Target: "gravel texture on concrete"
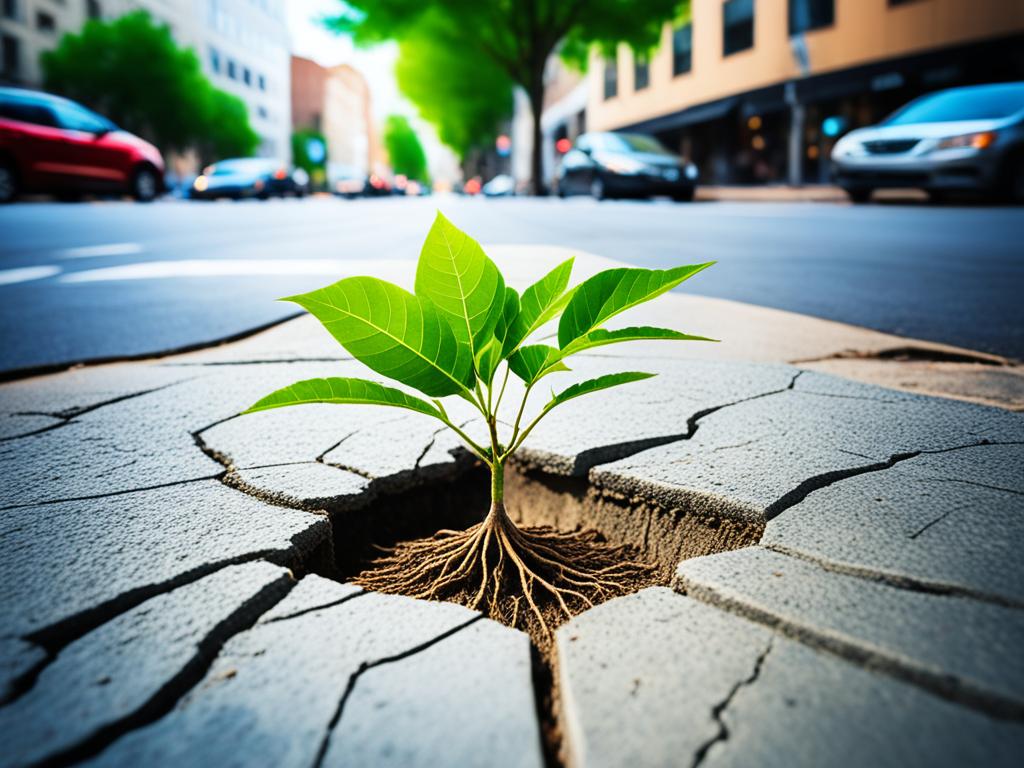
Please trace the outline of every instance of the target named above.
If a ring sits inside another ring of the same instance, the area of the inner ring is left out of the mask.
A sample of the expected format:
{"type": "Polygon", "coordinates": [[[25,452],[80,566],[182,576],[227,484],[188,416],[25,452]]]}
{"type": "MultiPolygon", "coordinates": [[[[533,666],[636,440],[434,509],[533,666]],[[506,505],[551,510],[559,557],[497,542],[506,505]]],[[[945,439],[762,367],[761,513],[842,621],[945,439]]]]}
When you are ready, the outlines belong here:
{"type": "MultiPolygon", "coordinates": [[[[405,513],[432,514],[424,488],[460,489],[470,464],[438,423],[404,412],[357,407],[314,406],[241,416],[241,411],[271,390],[304,378],[368,373],[310,336],[306,319],[236,345],[154,362],[93,367],[0,386],[0,609],[0,765],[443,765],[530,766],[544,764],[540,721],[547,691],[526,637],[459,606],[368,593],[328,579],[362,514],[388,520],[399,497],[405,513]]],[[[1004,765],[1024,750],[1023,623],[1024,416],[994,408],[904,393],[778,364],[685,358],[682,347],[646,345],[642,355],[582,356],[550,386],[618,370],[651,371],[659,377],[569,403],[529,437],[521,464],[559,500],[585,493],[627,509],[654,509],[661,518],[756,531],[754,546],[669,564],[674,588],[654,588],[598,606],[558,629],[554,665],[562,755],[571,765],[1004,765]]],[[[456,404],[449,411],[474,436],[482,426],[456,404]]],[[[580,501],[571,513],[585,525],[587,506],[580,501]]],[[[549,396],[539,387],[532,408],[549,396]]]]}

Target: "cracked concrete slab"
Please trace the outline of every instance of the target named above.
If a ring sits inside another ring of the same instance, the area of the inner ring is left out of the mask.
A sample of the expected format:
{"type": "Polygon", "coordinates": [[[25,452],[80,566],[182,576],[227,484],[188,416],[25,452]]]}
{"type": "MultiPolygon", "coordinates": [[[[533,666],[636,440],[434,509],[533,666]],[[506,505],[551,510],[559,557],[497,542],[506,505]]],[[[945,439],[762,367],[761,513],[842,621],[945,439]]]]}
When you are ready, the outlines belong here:
{"type": "Polygon", "coordinates": [[[2,765],[29,765],[46,761],[66,762],[99,750],[140,719],[158,716],[162,708],[170,709],[176,695],[191,687],[228,637],[255,621],[261,612],[285,595],[293,583],[286,570],[263,562],[227,567],[196,582],[154,597],[63,648],[53,661],[42,670],[30,690],[0,711],[0,732],[5,733],[2,765]]]}
{"type": "Polygon", "coordinates": [[[728,737],[712,745],[700,765],[706,768],[736,768],[753,765],[769,768],[817,768],[821,766],[875,766],[879,768],[958,768],[975,765],[1011,768],[1019,764],[1024,744],[1024,725],[993,719],[872,672],[779,637],[765,659],[755,684],[741,687],[721,715],[728,737]]]}
{"type": "Polygon", "coordinates": [[[825,765],[933,766],[1014,765],[1024,742],[1024,725],[997,720],[936,697],[917,688],[799,644],[764,627],[666,589],[652,588],[602,604],[570,621],[557,632],[569,764],[575,766],[677,766],[762,765],[815,768],[825,765]]]}
{"type": "Polygon", "coordinates": [[[988,407],[886,391],[876,387],[837,380],[817,374],[804,374],[797,379],[793,390],[740,403],[718,410],[701,420],[701,428],[692,439],[670,443],[591,470],[590,477],[597,485],[626,493],[660,496],[671,503],[732,507],[736,512],[770,519],[822,487],[857,474],[887,469],[889,464],[916,452],[943,451],[985,442],[1020,441],[1024,435],[1024,419],[1018,414],[988,407]]]}
{"type": "Polygon", "coordinates": [[[231,485],[245,492],[280,504],[314,510],[328,508],[337,509],[348,504],[352,506],[364,506],[370,481],[364,477],[342,469],[316,462],[306,462],[294,464],[238,470],[233,472],[229,480],[231,485]]]}
{"type": "Polygon", "coordinates": [[[1024,544],[1024,445],[985,445],[943,453],[919,455],[882,472],[850,478],[814,493],[768,523],[762,541],[763,545],[826,562],[829,568],[876,575],[880,578],[913,580],[1024,607],[1024,569],[1013,567],[1024,544]]]}
{"type": "Polygon", "coordinates": [[[4,633],[23,637],[105,606],[107,611],[167,582],[189,578],[221,563],[268,554],[283,560],[299,561],[330,536],[327,518],[305,511],[272,507],[212,480],[203,482],[111,497],[3,512],[5,524],[18,527],[3,539],[4,558],[0,558],[0,613],[4,614],[4,633]]]}
{"type": "Polygon", "coordinates": [[[437,748],[445,749],[444,756],[474,756],[477,764],[494,764],[496,746],[505,749],[502,765],[541,765],[538,734],[530,687],[528,643],[506,628],[473,629],[487,623],[466,608],[446,603],[428,603],[397,596],[355,593],[352,588],[309,575],[258,624],[230,640],[205,678],[161,720],[128,734],[88,764],[110,766],[248,765],[255,761],[269,765],[292,766],[351,764],[376,765],[377,756],[404,766],[460,764],[459,760],[437,759],[437,748]],[[386,711],[377,710],[378,697],[387,691],[390,698],[386,711]],[[481,680],[500,680],[504,685],[480,685],[481,680]]]}
{"type": "MultiPolygon", "coordinates": [[[[785,390],[798,371],[787,366],[725,362],[655,360],[636,357],[609,359],[580,357],[574,359],[572,373],[550,375],[543,383],[555,391],[576,381],[618,370],[639,370],[659,374],[656,378],[566,403],[541,422],[524,444],[522,459],[552,474],[585,475],[593,466],[613,461],[657,445],[686,439],[706,413],[719,407],[785,390]]],[[[547,386],[540,386],[540,396],[531,398],[532,407],[538,408],[548,399],[547,386]]]]}
{"type": "Polygon", "coordinates": [[[611,600],[571,620],[556,632],[560,699],[564,725],[564,742],[570,765],[595,767],[684,765],[719,730],[711,714],[716,703],[726,698],[733,684],[747,675],[771,639],[771,631],[677,594],[666,588],[649,588],[632,595],[611,600]]]}
{"type": "Polygon", "coordinates": [[[825,570],[812,563],[758,547],[753,547],[684,561],[677,570],[676,588],[692,597],[774,627],[813,646],[823,648],[965,704],[993,714],[1024,719],[1024,659],[1017,651],[1024,634],[1024,612],[959,596],[931,594],[825,570]]]}

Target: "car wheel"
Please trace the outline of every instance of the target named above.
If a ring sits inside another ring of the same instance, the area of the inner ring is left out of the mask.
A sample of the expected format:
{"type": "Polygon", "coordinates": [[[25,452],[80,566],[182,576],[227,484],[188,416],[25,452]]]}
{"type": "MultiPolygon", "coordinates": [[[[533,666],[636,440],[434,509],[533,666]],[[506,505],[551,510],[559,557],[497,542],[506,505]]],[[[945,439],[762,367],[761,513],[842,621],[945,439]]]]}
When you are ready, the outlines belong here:
{"type": "Polygon", "coordinates": [[[607,192],[605,182],[599,177],[593,179],[590,185],[590,193],[593,198],[599,201],[607,199],[607,192]]]}
{"type": "Polygon", "coordinates": [[[564,187],[564,183],[560,182],[557,185],[556,190],[557,196],[562,199],[565,199],[566,195],[566,192],[564,187]]]}
{"type": "Polygon", "coordinates": [[[929,190],[926,192],[930,204],[936,205],[940,205],[949,201],[949,196],[946,192],[939,190],[929,190]]]}
{"type": "Polygon", "coordinates": [[[139,202],[150,202],[156,198],[159,190],[159,182],[157,174],[153,168],[146,166],[142,166],[137,169],[133,176],[131,187],[131,193],[133,198],[139,202]]]}
{"type": "Polygon", "coordinates": [[[672,195],[672,199],[677,202],[692,202],[695,194],[695,190],[691,189],[683,192],[678,192],[672,195]]]}
{"type": "Polygon", "coordinates": [[[873,191],[871,188],[848,188],[844,190],[853,203],[860,204],[866,203],[870,201],[873,191]]]}
{"type": "Polygon", "coordinates": [[[0,204],[9,203],[16,199],[19,191],[18,186],[18,180],[13,167],[9,164],[5,162],[0,162],[0,204]]]}

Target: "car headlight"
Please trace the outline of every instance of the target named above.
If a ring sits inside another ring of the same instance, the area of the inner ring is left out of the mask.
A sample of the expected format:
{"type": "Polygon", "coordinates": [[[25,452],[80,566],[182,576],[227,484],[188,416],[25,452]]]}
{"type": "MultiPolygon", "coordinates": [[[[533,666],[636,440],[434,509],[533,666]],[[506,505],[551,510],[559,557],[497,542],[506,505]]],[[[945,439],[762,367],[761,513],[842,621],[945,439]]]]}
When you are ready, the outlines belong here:
{"type": "Polygon", "coordinates": [[[833,158],[860,155],[865,154],[863,147],[857,140],[849,136],[839,140],[834,147],[832,153],[833,158]]]}
{"type": "Polygon", "coordinates": [[[939,150],[957,148],[971,148],[980,150],[985,149],[991,146],[995,143],[997,136],[996,131],[985,131],[949,137],[941,140],[937,143],[934,149],[939,150]]]}
{"type": "Polygon", "coordinates": [[[688,163],[685,168],[684,172],[687,179],[692,180],[697,179],[698,175],[698,170],[696,166],[692,163],[688,163]]]}
{"type": "Polygon", "coordinates": [[[626,157],[613,157],[601,157],[597,158],[598,162],[611,172],[624,175],[633,175],[643,172],[646,168],[645,164],[636,160],[626,157]]]}
{"type": "Polygon", "coordinates": [[[193,187],[197,191],[202,192],[207,190],[208,186],[208,179],[203,175],[199,175],[194,181],[193,187]]]}

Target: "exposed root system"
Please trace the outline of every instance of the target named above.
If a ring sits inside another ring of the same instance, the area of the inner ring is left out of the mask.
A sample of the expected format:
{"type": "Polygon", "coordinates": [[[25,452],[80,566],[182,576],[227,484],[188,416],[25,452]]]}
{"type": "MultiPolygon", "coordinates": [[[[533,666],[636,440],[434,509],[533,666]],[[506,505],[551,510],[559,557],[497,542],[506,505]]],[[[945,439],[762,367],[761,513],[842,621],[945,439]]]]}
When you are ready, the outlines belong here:
{"type": "Polygon", "coordinates": [[[380,592],[402,594],[420,599],[453,601],[486,613],[493,619],[528,632],[541,647],[549,646],[553,630],[568,618],[610,598],[630,593],[654,581],[655,567],[637,560],[631,547],[609,545],[594,531],[565,532],[546,527],[517,528],[501,504],[492,506],[486,520],[466,530],[443,530],[430,537],[402,542],[376,560],[354,580],[363,587],[380,592]]]}

